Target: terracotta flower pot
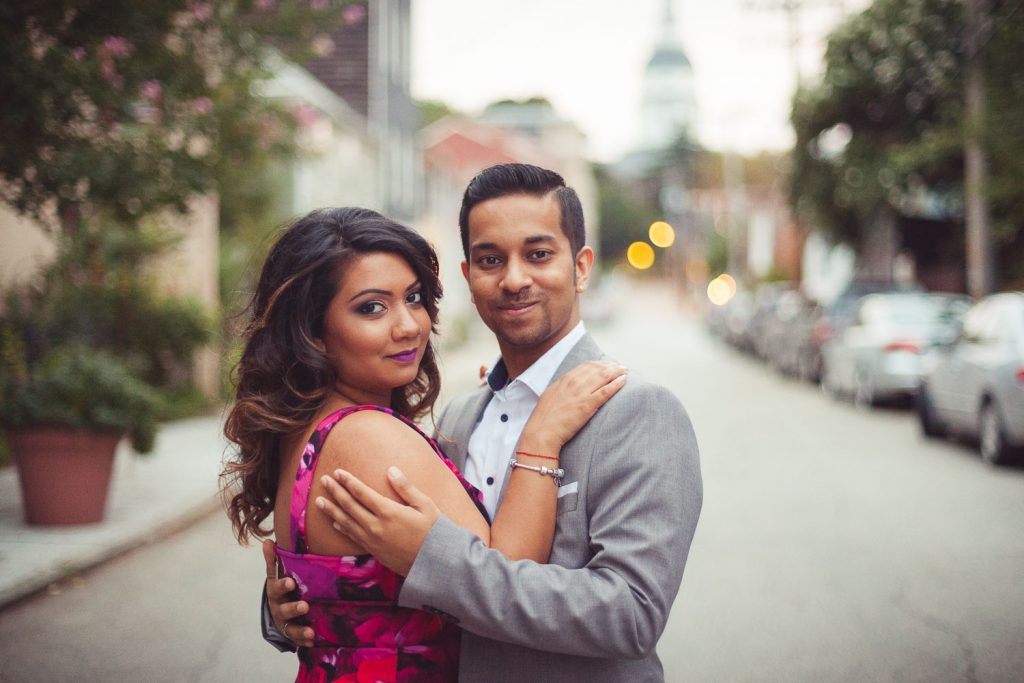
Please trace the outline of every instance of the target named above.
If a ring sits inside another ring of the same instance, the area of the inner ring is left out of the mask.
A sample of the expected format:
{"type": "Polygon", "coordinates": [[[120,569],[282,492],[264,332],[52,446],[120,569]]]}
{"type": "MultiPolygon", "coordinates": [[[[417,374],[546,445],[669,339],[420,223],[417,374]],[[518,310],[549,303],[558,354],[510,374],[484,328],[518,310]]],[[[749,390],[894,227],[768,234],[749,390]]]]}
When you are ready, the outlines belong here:
{"type": "Polygon", "coordinates": [[[7,436],[13,451],[21,487],[25,516],[28,524],[46,526],[85,524],[102,521],[105,511],[115,450],[120,438],[118,434],[76,430],[64,428],[35,428],[8,431],[7,436]]]}

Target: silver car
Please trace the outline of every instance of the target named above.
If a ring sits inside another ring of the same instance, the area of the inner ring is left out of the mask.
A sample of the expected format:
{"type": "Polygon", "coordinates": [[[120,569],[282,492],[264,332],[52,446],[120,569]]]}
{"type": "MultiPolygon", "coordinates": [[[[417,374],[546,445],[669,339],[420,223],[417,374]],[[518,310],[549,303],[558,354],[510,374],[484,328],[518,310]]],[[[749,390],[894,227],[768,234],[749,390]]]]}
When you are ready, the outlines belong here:
{"type": "Polygon", "coordinates": [[[977,438],[982,456],[988,463],[999,464],[1010,460],[1024,448],[1024,292],[999,293],[985,298],[969,310],[965,317],[962,331],[955,343],[927,358],[916,405],[922,431],[929,436],[940,436],[951,433],[977,438]]]}
{"type": "Polygon", "coordinates": [[[858,405],[869,406],[884,399],[913,396],[920,382],[922,355],[937,345],[948,344],[955,338],[963,315],[970,303],[965,296],[917,292],[886,292],[866,295],[859,301],[850,324],[822,347],[822,385],[827,393],[851,395],[858,405]]]}

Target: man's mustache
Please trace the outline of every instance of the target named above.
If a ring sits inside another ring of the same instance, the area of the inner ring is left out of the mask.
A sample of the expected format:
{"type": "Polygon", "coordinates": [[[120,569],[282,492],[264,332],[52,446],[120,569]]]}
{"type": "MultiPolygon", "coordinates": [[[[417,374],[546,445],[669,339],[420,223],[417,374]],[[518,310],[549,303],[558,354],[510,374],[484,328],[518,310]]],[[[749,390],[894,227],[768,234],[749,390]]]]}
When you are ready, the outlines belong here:
{"type": "Polygon", "coordinates": [[[531,290],[523,290],[512,296],[505,295],[494,301],[497,306],[519,304],[539,300],[539,298],[535,296],[531,290]]]}

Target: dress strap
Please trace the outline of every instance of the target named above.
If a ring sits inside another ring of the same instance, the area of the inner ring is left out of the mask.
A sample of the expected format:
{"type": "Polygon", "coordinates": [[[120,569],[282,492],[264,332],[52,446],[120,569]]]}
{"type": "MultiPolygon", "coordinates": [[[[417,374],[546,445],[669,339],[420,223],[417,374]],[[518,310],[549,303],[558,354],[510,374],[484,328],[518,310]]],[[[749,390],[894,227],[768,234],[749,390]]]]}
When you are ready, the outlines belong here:
{"type": "Polygon", "coordinates": [[[385,407],[374,405],[358,405],[340,409],[330,414],[317,425],[306,444],[298,464],[290,502],[290,531],[293,553],[308,553],[308,540],[306,528],[306,516],[309,496],[317,463],[323,446],[330,432],[339,421],[350,414],[366,410],[376,410],[394,415],[393,411],[385,407]]]}

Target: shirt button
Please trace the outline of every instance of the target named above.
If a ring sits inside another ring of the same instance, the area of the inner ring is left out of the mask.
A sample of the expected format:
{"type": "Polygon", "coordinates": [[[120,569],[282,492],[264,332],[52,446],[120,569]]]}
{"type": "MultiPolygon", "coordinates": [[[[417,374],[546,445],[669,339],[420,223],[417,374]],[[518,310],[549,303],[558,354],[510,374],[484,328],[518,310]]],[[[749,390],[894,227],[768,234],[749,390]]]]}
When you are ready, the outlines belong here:
{"type": "Polygon", "coordinates": [[[507,414],[501,414],[500,419],[503,423],[508,421],[508,419],[509,419],[507,414]]]}
{"type": "Polygon", "coordinates": [[[492,477],[487,477],[486,482],[489,485],[493,485],[494,483],[494,478],[492,477]]]}

